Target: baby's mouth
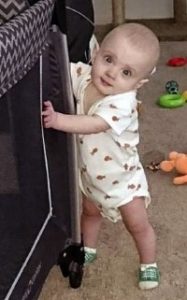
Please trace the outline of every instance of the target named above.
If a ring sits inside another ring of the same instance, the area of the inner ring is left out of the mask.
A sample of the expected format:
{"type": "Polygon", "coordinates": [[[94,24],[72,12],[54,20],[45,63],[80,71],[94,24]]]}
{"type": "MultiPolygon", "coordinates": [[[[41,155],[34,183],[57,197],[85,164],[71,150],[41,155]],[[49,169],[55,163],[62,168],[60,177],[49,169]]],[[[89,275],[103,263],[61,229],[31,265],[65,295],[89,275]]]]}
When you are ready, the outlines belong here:
{"type": "Polygon", "coordinates": [[[100,79],[102,84],[102,85],[111,87],[112,85],[101,77],[100,79]]]}

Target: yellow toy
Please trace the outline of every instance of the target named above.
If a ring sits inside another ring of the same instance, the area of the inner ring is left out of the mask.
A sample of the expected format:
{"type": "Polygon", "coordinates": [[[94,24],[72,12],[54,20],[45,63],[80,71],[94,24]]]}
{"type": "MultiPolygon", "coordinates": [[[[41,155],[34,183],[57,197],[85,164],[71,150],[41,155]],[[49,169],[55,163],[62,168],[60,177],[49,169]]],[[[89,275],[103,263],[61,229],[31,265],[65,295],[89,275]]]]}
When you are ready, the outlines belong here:
{"type": "Polygon", "coordinates": [[[174,184],[178,185],[182,184],[187,183],[187,155],[182,153],[179,153],[174,151],[169,153],[169,160],[165,160],[160,163],[160,169],[166,172],[171,172],[174,168],[179,175],[179,176],[174,177],[173,182],[174,184]]]}

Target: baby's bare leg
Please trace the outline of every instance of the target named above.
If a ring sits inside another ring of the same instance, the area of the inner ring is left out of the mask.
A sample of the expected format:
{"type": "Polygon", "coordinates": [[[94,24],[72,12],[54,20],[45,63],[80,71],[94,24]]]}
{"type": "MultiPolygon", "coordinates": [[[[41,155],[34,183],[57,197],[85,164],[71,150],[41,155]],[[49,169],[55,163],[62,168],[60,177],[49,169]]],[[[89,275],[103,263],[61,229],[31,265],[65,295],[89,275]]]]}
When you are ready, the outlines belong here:
{"type": "Polygon", "coordinates": [[[123,221],[127,229],[130,233],[132,236],[134,240],[139,254],[140,262],[142,264],[150,264],[155,262],[156,256],[156,242],[154,230],[149,222],[145,206],[144,200],[141,198],[134,198],[133,201],[129,202],[128,204],[124,205],[119,208],[122,216],[123,221]]]}
{"type": "Polygon", "coordinates": [[[92,248],[96,248],[97,246],[98,237],[101,225],[102,219],[100,212],[93,202],[92,202],[83,195],[83,208],[81,220],[81,225],[84,243],[85,246],[88,247],[92,248]]]}

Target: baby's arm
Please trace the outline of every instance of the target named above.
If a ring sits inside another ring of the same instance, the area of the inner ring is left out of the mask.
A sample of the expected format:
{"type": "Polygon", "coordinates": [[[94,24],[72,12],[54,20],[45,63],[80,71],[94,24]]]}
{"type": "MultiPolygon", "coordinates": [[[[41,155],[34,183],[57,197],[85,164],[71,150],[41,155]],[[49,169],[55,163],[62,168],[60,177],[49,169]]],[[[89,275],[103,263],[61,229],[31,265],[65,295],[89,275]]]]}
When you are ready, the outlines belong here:
{"type": "Polygon", "coordinates": [[[62,131],[71,133],[84,134],[98,133],[106,130],[109,129],[109,125],[100,117],[96,115],[92,116],[86,115],[73,115],[60,113],[55,111],[50,101],[46,101],[45,103],[44,101],[44,111],[42,112],[44,124],[45,129],[46,128],[51,128],[62,131]]]}

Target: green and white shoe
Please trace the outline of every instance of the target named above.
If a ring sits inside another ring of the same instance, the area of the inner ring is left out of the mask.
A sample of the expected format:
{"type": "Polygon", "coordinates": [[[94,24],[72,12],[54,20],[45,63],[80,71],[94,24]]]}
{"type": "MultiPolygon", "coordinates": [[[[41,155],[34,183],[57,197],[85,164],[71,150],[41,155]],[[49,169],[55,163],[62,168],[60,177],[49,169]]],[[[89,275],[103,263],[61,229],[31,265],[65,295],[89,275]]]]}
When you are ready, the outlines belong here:
{"type": "Polygon", "coordinates": [[[143,290],[146,289],[151,289],[157,287],[159,285],[160,277],[159,269],[156,267],[151,266],[147,267],[139,269],[139,288],[143,290]]]}
{"type": "Polygon", "coordinates": [[[84,246],[85,256],[85,260],[84,265],[87,265],[93,262],[97,257],[96,249],[85,247],[84,246]]]}

